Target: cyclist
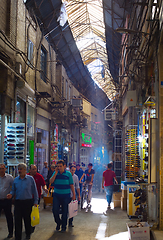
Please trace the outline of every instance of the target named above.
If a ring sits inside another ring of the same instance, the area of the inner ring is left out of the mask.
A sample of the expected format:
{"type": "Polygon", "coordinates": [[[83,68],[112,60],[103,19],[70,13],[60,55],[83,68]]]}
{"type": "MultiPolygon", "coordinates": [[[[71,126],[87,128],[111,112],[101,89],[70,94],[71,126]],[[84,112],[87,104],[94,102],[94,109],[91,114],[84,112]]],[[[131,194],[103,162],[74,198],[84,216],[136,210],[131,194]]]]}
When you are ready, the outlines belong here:
{"type": "Polygon", "coordinates": [[[92,194],[92,190],[93,180],[95,172],[93,168],[92,170],[93,166],[93,165],[94,164],[90,163],[89,162],[88,167],[85,171],[80,179],[79,183],[82,183],[82,179],[83,179],[85,175],[86,180],[86,184],[88,184],[88,202],[90,205],[92,194]]]}

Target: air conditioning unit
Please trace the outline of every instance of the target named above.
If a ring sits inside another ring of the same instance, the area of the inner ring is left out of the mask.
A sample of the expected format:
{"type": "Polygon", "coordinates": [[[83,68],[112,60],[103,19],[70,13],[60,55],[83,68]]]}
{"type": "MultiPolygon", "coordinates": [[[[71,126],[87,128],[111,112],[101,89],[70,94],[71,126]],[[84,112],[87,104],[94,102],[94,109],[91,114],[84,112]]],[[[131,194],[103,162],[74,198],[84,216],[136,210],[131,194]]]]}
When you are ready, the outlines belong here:
{"type": "Polygon", "coordinates": [[[15,67],[16,73],[20,74],[21,76],[22,74],[22,64],[20,62],[16,62],[15,67]]]}
{"type": "Polygon", "coordinates": [[[74,98],[72,99],[71,100],[71,104],[73,107],[77,107],[81,108],[83,104],[82,99],[80,98],[74,98]]]}
{"type": "Polygon", "coordinates": [[[108,121],[116,120],[116,111],[113,109],[105,109],[105,120],[108,121]]]}

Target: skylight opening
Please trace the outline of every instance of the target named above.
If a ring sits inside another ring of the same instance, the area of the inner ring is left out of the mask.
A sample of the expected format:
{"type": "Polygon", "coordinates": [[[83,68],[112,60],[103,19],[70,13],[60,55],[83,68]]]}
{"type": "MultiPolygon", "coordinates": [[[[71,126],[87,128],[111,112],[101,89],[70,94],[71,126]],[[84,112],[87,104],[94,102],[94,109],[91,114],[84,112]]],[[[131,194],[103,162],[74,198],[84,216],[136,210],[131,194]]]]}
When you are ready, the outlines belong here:
{"type": "Polygon", "coordinates": [[[97,73],[101,72],[103,68],[103,64],[100,59],[97,59],[95,60],[89,64],[87,65],[88,69],[91,74],[91,76],[92,76],[97,73]]]}
{"type": "Polygon", "coordinates": [[[83,36],[77,41],[76,42],[78,48],[81,52],[84,48],[86,48],[91,45],[91,44],[95,42],[99,44],[100,45],[102,45],[100,46],[104,48],[106,47],[106,43],[104,42],[103,41],[101,38],[94,34],[95,33],[90,32],[90,33],[84,36],[83,36]]]}
{"type": "Polygon", "coordinates": [[[105,92],[107,96],[112,98],[114,94],[112,89],[114,86],[111,80],[111,75],[109,69],[108,63],[108,59],[106,47],[105,28],[103,12],[103,5],[102,0],[68,0],[68,5],[66,6],[68,17],[68,21],[79,51],[80,51],[83,62],[87,67],[90,73],[92,78],[99,87],[105,92]]]}

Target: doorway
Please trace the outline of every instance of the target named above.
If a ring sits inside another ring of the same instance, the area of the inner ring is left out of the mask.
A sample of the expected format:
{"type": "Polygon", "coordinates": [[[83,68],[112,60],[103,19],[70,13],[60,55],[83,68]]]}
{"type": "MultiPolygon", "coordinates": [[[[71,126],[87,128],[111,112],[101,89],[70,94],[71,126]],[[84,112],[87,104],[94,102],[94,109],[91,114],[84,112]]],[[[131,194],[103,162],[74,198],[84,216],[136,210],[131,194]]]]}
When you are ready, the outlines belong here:
{"type": "MultiPolygon", "coordinates": [[[[35,155],[34,164],[36,165],[39,173],[41,173],[41,172],[43,168],[45,160],[47,162],[48,162],[47,155],[48,150],[47,152],[47,146],[37,146],[36,144],[35,155]]],[[[41,145],[43,145],[42,143],[41,145]]]]}

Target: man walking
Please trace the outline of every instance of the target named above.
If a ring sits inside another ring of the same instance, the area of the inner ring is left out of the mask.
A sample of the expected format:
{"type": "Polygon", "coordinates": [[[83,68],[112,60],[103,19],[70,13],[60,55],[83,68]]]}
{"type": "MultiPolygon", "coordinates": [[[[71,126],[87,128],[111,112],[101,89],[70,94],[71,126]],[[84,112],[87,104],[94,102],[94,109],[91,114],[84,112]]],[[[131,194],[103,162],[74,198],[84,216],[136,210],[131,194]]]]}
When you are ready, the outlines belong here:
{"type": "Polygon", "coordinates": [[[58,165],[52,164],[50,167],[49,172],[48,170],[47,181],[47,188],[49,188],[49,181],[57,166],[58,165]]]}
{"type": "MultiPolygon", "coordinates": [[[[80,180],[84,172],[81,168],[79,163],[77,164],[76,165],[76,169],[75,173],[78,177],[79,181],[80,180]]],[[[84,183],[79,183],[80,191],[80,195],[81,197],[82,189],[82,184],[84,183]]]]}
{"type": "Polygon", "coordinates": [[[50,180],[51,185],[54,182],[53,204],[53,213],[55,221],[57,224],[56,230],[58,231],[60,230],[60,226],[62,226],[62,230],[60,231],[65,232],[66,230],[68,213],[68,205],[70,202],[70,194],[72,190],[72,200],[75,200],[75,192],[73,184],[73,180],[72,176],[70,172],[65,170],[64,163],[64,161],[63,160],[59,160],[57,163],[57,167],[58,167],[53,174],[50,180]],[[59,215],[59,213],[60,215],[60,205],[62,209],[62,215],[61,220],[59,215]]]}
{"type": "MultiPolygon", "coordinates": [[[[80,192],[79,181],[78,177],[75,173],[76,169],[76,166],[75,165],[71,165],[70,167],[70,171],[72,175],[74,184],[74,187],[77,192],[78,197],[78,201],[80,201],[80,192]]],[[[71,218],[69,218],[69,227],[74,227],[73,222],[73,217],[71,218]]],[[[72,191],[71,193],[71,198],[72,196],[72,191]]]]}
{"type": "Polygon", "coordinates": [[[38,204],[40,204],[41,194],[41,186],[46,193],[47,194],[48,192],[46,184],[44,179],[42,175],[37,172],[37,168],[36,165],[32,164],[31,166],[30,164],[30,170],[28,174],[29,175],[30,175],[34,178],[36,185],[38,193],[38,199],[39,197],[38,204]]]}
{"type": "Polygon", "coordinates": [[[107,170],[103,172],[102,185],[102,189],[104,189],[106,193],[106,197],[108,204],[108,209],[110,209],[110,204],[112,200],[113,190],[113,178],[118,185],[118,182],[114,171],[110,170],[112,169],[112,165],[110,162],[107,166],[107,170]]]}
{"type": "Polygon", "coordinates": [[[48,169],[48,164],[45,160],[44,165],[44,166],[41,172],[41,176],[42,175],[44,179],[46,184],[47,184],[47,179],[49,167],[48,169]]]}
{"type": "MultiPolygon", "coordinates": [[[[41,186],[42,188],[45,192],[47,194],[48,192],[46,184],[44,179],[42,175],[37,172],[37,168],[36,165],[32,164],[31,166],[30,164],[30,170],[28,174],[26,175],[31,175],[34,179],[36,184],[38,195],[38,204],[40,204],[41,194],[41,186]]],[[[35,229],[35,225],[33,228],[31,225],[31,233],[33,233],[35,229]]]]}
{"type": "Polygon", "coordinates": [[[5,164],[0,164],[0,214],[3,208],[7,222],[8,230],[9,234],[8,234],[7,238],[12,238],[13,236],[13,216],[11,211],[12,203],[12,199],[7,199],[7,195],[11,192],[11,188],[14,180],[12,176],[9,174],[5,173],[6,167],[5,169],[5,164]]]}
{"type": "Polygon", "coordinates": [[[13,183],[12,190],[11,194],[8,194],[7,198],[10,199],[15,196],[15,207],[14,211],[15,225],[15,240],[21,240],[22,236],[22,219],[24,219],[25,229],[26,235],[26,239],[30,239],[31,231],[31,215],[32,207],[33,205],[37,206],[38,202],[38,195],[36,185],[34,180],[32,176],[26,175],[27,166],[23,163],[19,163],[21,164],[18,164],[18,168],[19,176],[15,178],[13,183]]]}

